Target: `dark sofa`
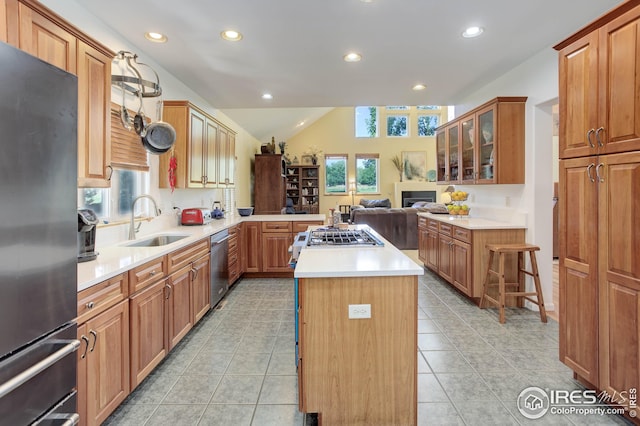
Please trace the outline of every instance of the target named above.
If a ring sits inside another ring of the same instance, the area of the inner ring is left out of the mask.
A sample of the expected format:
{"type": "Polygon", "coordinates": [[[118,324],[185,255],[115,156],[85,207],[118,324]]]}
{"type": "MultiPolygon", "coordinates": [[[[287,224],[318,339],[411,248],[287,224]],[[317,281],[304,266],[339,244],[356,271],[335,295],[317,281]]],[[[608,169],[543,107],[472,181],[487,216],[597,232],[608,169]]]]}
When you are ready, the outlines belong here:
{"type": "Polygon", "coordinates": [[[395,246],[396,248],[404,250],[414,250],[418,249],[418,227],[417,212],[442,211],[447,209],[443,205],[431,203],[416,203],[413,207],[397,208],[390,208],[391,204],[388,199],[380,200],[366,200],[361,200],[360,206],[352,206],[350,217],[353,224],[367,224],[395,246]]]}

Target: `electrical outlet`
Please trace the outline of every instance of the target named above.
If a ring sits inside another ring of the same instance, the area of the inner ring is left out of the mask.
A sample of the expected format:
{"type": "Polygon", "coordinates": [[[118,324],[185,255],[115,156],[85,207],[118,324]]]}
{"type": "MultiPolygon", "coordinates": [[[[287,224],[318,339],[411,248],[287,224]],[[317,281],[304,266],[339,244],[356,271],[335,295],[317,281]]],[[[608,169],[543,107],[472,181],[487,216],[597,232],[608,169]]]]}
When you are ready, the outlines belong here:
{"type": "Polygon", "coordinates": [[[349,304],[349,319],[366,319],[371,318],[371,304],[349,304]]]}

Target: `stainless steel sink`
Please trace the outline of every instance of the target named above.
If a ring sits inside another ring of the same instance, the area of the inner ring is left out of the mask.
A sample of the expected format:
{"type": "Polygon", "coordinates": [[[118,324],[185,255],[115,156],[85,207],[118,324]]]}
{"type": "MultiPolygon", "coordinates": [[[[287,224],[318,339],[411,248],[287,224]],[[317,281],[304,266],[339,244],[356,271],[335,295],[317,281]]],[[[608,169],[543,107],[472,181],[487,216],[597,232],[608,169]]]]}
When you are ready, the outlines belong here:
{"type": "Polygon", "coordinates": [[[183,239],[188,237],[188,235],[155,235],[157,236],[150,237],[146,239],[134,241],[124,244],[124,246],[131,247],[154,247],[163,246],[183,239]]]}

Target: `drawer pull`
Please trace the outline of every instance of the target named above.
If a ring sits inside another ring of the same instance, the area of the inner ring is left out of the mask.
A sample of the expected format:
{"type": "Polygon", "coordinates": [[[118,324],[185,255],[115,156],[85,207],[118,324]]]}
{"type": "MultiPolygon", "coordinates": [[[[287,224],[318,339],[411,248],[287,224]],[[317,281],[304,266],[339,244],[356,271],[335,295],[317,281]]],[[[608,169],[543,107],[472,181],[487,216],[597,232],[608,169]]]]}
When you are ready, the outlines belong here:
{"type": "Polygon", "coordinates": [[[93,301],[89,302],[86,305],[87,308],[90,309],[94,308],[94,306],[95,306],[93,301]]]}
{"type": "Polygon", "coordinates": [[[86,357],[89,346],[89,340],[84,334],[81,336],[81,340],[83,340],[86,344],[85,349],[82,355],[81,354],[81,359],[83,359],[86,357]]]}

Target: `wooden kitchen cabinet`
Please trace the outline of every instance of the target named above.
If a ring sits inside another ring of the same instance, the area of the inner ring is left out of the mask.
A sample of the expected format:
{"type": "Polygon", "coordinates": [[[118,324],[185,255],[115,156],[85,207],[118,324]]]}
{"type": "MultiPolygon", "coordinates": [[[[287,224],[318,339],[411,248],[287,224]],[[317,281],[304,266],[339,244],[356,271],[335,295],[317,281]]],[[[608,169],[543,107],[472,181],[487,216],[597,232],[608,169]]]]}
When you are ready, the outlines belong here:
{"type": "Polygon", "coordinates": [[[167,302],[167,311],[168,328],[167,332],[168,338],[168,349],[171,350],[190,331],[194,324],[193,319],[192,290],[192,265],[188,265],[173,273],[167,279],[168,289],[167,302]]]}
{"type": "Polygon", "coordinates": [[[261,222],[255,221],[257,222],[242,222],[242,237],[243,235],[241,251],[242,271],[249,273],[257,273],[262,271],[262,259],[261,252],[262,248],[261,237],[262,233],[261,228],[261,222]]]}
{"type": "MultiPolygon", "coordinates": [[[[423,247],[424,255],[423,262],[425,266],[437,274],[461,292],[478,303],[482,295],[483,285],[489,254],[485,247],[489,243],[525,243],[525,228],[505,229],[469,229],[449,223],[419,215],[419,243],[419,247],[423,247]]],[[[508,280],[515,281],[517,265],[515,258],[507,257],[506,275],[508,280]]],[[[512,306],[515,302],[515,298],[509,298],[508,303],[512,306]]],[[[497,258],[494,266],[497,271],[497,258]]]]}
{"type": "Polygon", "coordinates": [[[598,384],[598,282],[597,271],[598,243],[597,239],[598,229],[598,207],[597,184],[588,177],[587,168],[589,168],[594,178],[596,157],[584,157],[560,161],[559,199],[560,219],[559,275],[560,329],[560,359],[592,384],[598,384]]]}
{"type": "Polygon", "coordinates": [[[131,361],[131,388],[132,392],[168,354],[169,350],[166,324],[168,316],[166,301],[169,296],[168,283],[161,279],[130,297],[130,327],[131,361]]]}
{"type": "Polygon", "coordinates": [[[242,226],[238,224],[229,228],[228,251],[228,280],[230,286],[235,283],[242,273],[241,269],[241,265],[239,245],[242,241],[242,226]]]}
{"type": "Polygon", "coordinates": [[[436,129],[437,177],[439,183],[462,184],[523,184],[525,168],[525,107],[526,97],[500,97],[493,99],[452,121],[436,129]]]}
{"type": "Polygon", "coordinates": [[[37,1],[31,0],[4,0],[6,7],[6,32],[9,43],[39,58],[78,76],[78,187],[109,187],[112,170],[110,163],[110,109],[111,63],[114,55],[112,51],[83,33],[37,1]]]}
{"type": "Polygon", "coordinates": [[[129,394],[129,300],[124,300],[95,317],[78,326],[78,339],[82,342],[78,352],[78,405],[81,425],[100,425],[118,406],[129,394]]]}
{"type": "MultiPolygon", "coordinates": [[[[168,170],[171,155],[175,155],[178,164],[176,172],[176,188],[206,188],[229,187],[234,179],[229,175],[235,171],[235,133],[198,107],[186,100],[166,100],[163,104],[163,120],[171,124],[176,130],[176,141],[172,150],[159,156],[159,166],[162,171],[168,170]]],[[[158,183],[160,188],[169,188],[168,175],[162,174],[158,183]]]]}
{"type": "Polygon", "coordinates": [[[261,238],[262,244],[262,272],[283,272],[287,273],[292,272],[289,262],[289,256],[288,249],[292,242],[292,222],[288,221],[270,221],[268,222],[264,221],[261,226],[262,234],[261,238]]]}
{"type": "Polygon", "coordinates": [[[129,318],[127,274],[121,274],[78,293],[78,339],[82,342],[78,352],[77,386],[78,396],[78,407],[81,425],[100,425],[130,393],[129,373],[129,318]]]}
{"type": "Polygon", "coordinates": [[[254,214],[280,214],[285,205],[286,186],[285,185],[285,165],[281,154],[255,154],[254,205],[254,214]]]}
{"type": "Polygon", "coordinates": [[[638,260],[640,244],[640,233],[634,224],[640,223],[640,212],[637,206],[638,196],[637,192],[640,181],[640,150],[629,153],[608,155],[599,157],[602,165],[600,173],[602,179],[598,184],[598,270],[599,296],[600,388],[612,394],[619,394],[640,388],[640,267],[638,260]]]}
{"type": "Polygon", "coordinates": [[[637,96],[640,86],[640,77],[637,71],[637,53],[640,48],[640,7],[637,2],[626,2],[554,47],[559,51],[560,90],[560,159],[559,203],[560,359],[574,371],[575,377],[589,387],[618,397],[610,402],[628,408],[629,390],[640,387],[640,298],[640,268],[637,261],[640,235],[635,224],[640,223],[640,213],[637,205],[640,176],[640,101],[637,96]]]}
{"type": "Polygon", "coordinates": [[[637,34],[640,29],[640,8],[625,4],[609,15],[603,18],[601,27],[589,32],[583,31],[556,46],[559,51],[560,127],[559,158],[570,158],[592,155],[640,150],[640,100],[637,95],[640,90],[640,75],[637,71],[637,59],[640,43],[637,34]]]}
{"type": "Polygon", "coordinates": [[[227,188],[233,188],[235,185],[235,142],[236,134],[231,130],[223,126],[219,126],[218,130],[219,170],[219,186],[227,188]]]}
{"type": "Polygon", "coordinates": [[[193,323],[195,324],[211,309],[211,302],[210,267],[210,257],[208,253],[192,263],[192,284],[193,306],[193,323]]]}

